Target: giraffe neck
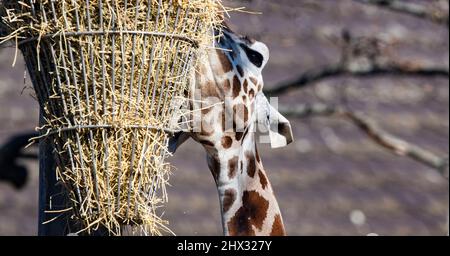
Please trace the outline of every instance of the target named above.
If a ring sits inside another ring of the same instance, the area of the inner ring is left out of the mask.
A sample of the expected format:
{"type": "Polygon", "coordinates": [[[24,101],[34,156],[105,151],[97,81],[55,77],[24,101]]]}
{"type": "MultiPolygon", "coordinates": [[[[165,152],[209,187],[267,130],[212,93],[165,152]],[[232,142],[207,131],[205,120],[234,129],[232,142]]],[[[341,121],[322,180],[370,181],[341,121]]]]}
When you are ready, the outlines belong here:
{"type": "Polygon", "coordinates": [[[258,154],[253,133],[249,133],[240,141],[236,141],[233,143],[242,143],[242,146],[227,149],[215,152],[208,152],[208,164],[214,176],[219,194],[224,234],[233,236],[240,235],[261,235],[265,236],[272,235],[285,235],[285,232],[279,207],[271,186],[264,169],[258,154]]]}

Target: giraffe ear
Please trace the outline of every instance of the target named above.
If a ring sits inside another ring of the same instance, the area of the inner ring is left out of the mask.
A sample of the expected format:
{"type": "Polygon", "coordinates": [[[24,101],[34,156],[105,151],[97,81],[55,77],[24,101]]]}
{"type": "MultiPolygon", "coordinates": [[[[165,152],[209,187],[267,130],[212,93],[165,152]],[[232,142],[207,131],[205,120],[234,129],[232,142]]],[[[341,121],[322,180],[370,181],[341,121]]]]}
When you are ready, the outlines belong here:
{"type": "Polygon", "coordinates": [[[169,140],[168,144],[168,148],[170,153],[175,153],[178,148],[187,140],[191,137],[190,136],[189,133],[185,132],[179,132],[173,135],[169,140]]]}
{"type": "MultiPolygon", "coordinates": [[[[268,62],[270,57],[270,53],[269,49],[266,44],[262,43],[263,42],[256,41],[252,46],[252,48],[262,56],[261,64],[259,65],[257,65],[261,70],[264,69],[264,68],[268,62]]],[[[253,61],[251,62],[255,64],[253,61]]]]}
{"type": "Polygon", "coordinates": [[[265,132],[269,131],[268,132],[270,143],[272,148],[278,148],[286,146],[295,140],[293,138],[292,129],[289,121],[282,115],[272,106],[270,104],[267,99],[263,93],[259,93],[256,97],[255,101],[257,113],[256,114],[257,123],[263,127],[265,132]]]}

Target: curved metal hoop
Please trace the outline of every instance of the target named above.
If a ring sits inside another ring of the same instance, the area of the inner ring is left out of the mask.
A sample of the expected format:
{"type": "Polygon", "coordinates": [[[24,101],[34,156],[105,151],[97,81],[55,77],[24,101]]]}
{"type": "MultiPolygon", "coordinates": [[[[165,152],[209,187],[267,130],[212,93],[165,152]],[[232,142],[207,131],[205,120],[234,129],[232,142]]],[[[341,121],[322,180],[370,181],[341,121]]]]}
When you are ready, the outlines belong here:
{"type": "Polygon", "coordinates": [[[71,37],[91,36],[102,35],[125,35],[123,34],[130,35],[140,35],[149,36],[162,37],[181,40],[179,41],[184,41],[190,44],[197,49],[199,47],[199,43],[192,39],[185,36],[168,33],[162,32],[143,31],[115,30],[106,30],[104,31],[90,31],[68,32],[61,32],[52,34],[48,34],[38,37],[33,37],[25,39],[19,42],[18,45],[23,45],[32,42],[40,40],[44,38],[53,38],[58,36],[71,37]]]}
{"type": "Polygon", "coordinates": [[[43,138],[58,134],[64,132],[66,132],[76,130],[85,130],[106,129],[122,128],[125,129],[142,129],[157,130],[166,132],[172,134],[173,134],[178,132],[182,130],[175,130],[171,129],[152,126],[140,125],[134,125],[118,126],[103,124],[99,125],[78,125],[67,127],[60,128],[56,129],[49,129],[36,138],[43,138]]]}

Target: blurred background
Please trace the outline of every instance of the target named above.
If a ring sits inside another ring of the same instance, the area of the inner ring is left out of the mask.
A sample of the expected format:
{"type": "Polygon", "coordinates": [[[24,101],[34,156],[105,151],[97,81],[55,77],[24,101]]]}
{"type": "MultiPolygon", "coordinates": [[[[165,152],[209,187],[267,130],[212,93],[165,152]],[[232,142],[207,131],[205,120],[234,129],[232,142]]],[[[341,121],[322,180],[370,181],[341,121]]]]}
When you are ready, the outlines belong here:
{"type": "MultiPolygon", "coordinates": [[[[245,11],[230,12],[230,24],[235,31],[255,38],[267,44],[271,51],[271,58],[264,74],[266,92],[279,97],[280,107],[290,119],[296,141],[284,149],[271,149],[266,145],[260,145],[261,157],[279,202],[289,235],[446,235],[448,231],[449,182],[448,178],[449,128],[449,53],[448,0],[381,1],[335,0],[228,0],[223,3],[230,7],[246,7],[245,11]]],[[[171,160],[177,169],[173,173],[168,190],[169,200],[164,217],[169,220],[171,229],[178,235],[222,235],[218,197],[213,179],[207,167],[204,150],[200,145],[190,141],[183,145],[171,160]]],[[[14,48],[0,48],[0,145],[16,134],[33,130],[38,121],[38,104],[32,96],[31,82],[25,75],[24,63],[19,55],[15,68],[11,66],[14,56],[14,48]]],[[[9,183],[0,182],[0,235],[36,235],[38,206],[38,166],[35,160],[19,159],[19,164],[28,167],[27,183],[19,190],[9,183]]]]}

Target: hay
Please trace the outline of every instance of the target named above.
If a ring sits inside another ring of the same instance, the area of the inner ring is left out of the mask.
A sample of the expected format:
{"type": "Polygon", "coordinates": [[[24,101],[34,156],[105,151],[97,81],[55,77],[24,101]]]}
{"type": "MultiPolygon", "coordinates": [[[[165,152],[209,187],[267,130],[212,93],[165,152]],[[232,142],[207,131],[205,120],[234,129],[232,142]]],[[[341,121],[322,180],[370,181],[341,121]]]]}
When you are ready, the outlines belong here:
{"type": "Polygon", "coordinates": [[[220,0],[148,0],[144,1],[110,0],[25,0],[21,1],[3,0],[0,4],[0,30],[5,36],[3,41],[13,40],[22,52],[35,89],[46,122],[40,128],[43,139],[51,139],[55,148],[57,163],[57,177],[66,187],[74,214],[73,218],[81,224],[82,228],[79,232],[91,232],[99,228],[105,228],[113,235],[121,235],[121,225],[137,226],[141,233],[154,235],[169,231],[166,221],[161,218],[158,209],[167,201],[166,186],[171,168],[165,160],[169,153],[167,149],[168,136],[176,130],[177,110],[184,95],[194,62],[201,54],[202,49],[213,41],[213,28],[220,24],[220,0]]]}

